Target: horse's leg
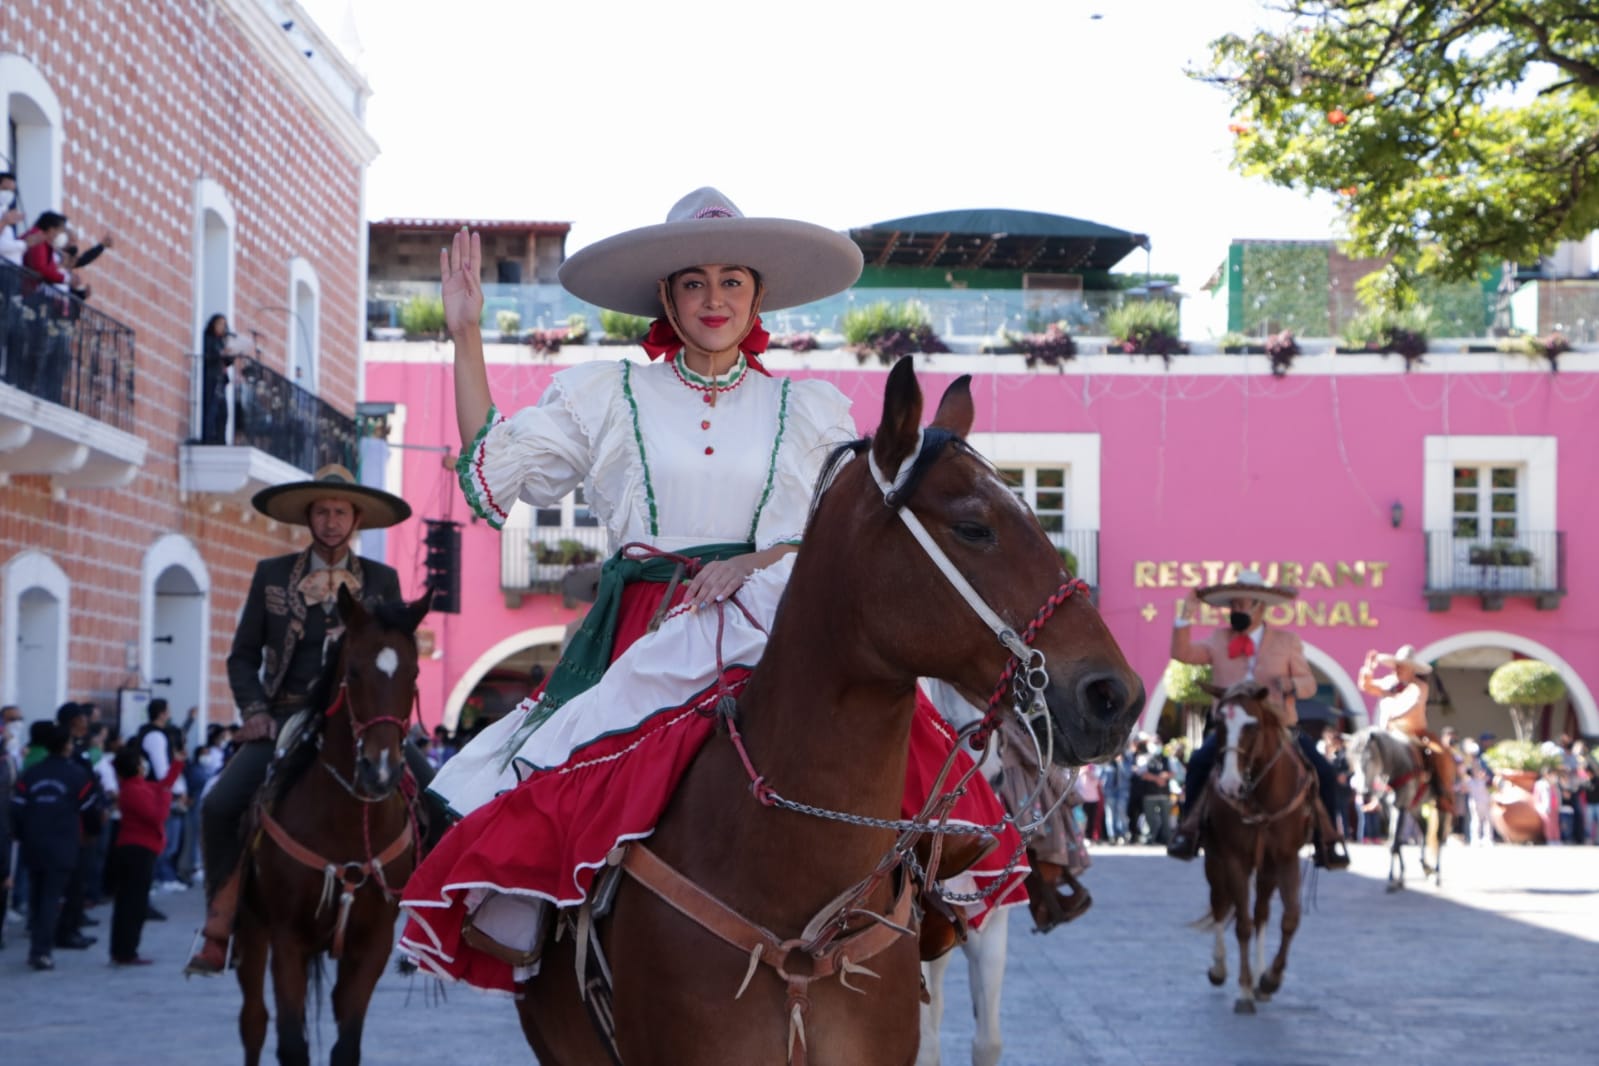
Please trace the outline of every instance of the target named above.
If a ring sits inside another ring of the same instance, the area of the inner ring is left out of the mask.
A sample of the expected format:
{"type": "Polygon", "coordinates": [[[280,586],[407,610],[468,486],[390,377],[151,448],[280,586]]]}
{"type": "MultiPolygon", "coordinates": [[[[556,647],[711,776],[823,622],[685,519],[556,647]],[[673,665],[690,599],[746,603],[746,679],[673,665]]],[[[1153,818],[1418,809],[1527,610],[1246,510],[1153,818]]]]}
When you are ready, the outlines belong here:
{"type": "Polygon", "coordinates": [[[285,930],[283,935],[271,937],[271,969],[277,1009],[277,1055],[280,1066],[310,1066],[309,1049],[306,1027],[306,1004],[310,957],[302,945],[290,942],[296,939],[290,930],[285,930]]]}
{"type": "Polygon", "coordinates": [[[1272,989],[1265,989],[1265,937],[1268,930],[1272,895],[1277,889],[1276,869],[1269,856],[1255,875],[1255,904],[1252,918],[1254,931],[1252,961],[1252,972],[1262,976],[1255,989],[1256,998],[1263,1001],[1269,1000],[1272,989]]]}
{"type": "Polygon", "coordinates": [[[1394,802],[1389,808],[1388,824],[1390,861],[1389,875],[1386,891],[1391,892],[1402,890],[1404,886],[1404,863],[1401,847],[1403,824],[1406,814],[1400,805],[1394,802]]]}
{"type": "Polygon", "coordinates": [[[1225,934],[1227,917],[1230,913],[1230,898],[1226,892],[1224,867],[1220,861],[1214,857],[1213,850],[1207,850],[1205,864],[1207,880],[1210,887],[1210,920],[1214,935],[1213,962],[1207,973],[1207,978],[1213,986],[1220,987],[1225,981],[1227,976],[1225,934]]]}
{"type": "MultiPolygon", "coordinates": [[[[944,979],[953,951],[922,964],[923,981],[928,993],[928,1002],[922,1005],[920,1020],[920,1039],[916,1066],[941,1066],[940,1031],[944,1004],[943,997],[944,979]]],[[[981,934],[974,930],[968,933],[967,946],[981,934]]]]}
{"type": "Polygon", "coordinates": [[[1001,995],[1007,951],[1009,908],[1003,908],[991,912],[977,935],[968,941],[966,949],[976,1027],[972,1050],[972,1066],[998,1066],[1003,1046],[1000,1019],[1001,995]]]}
{"type": "Polygon", "coordinates": [[[268,937],[265,927],[251,919],[247,918],[239,922],[235,936],[234,949],[237,960],[237,976],[243,998],[239,1019],[239,1030],[245,1053],[245,1066],[258,1066],[270,1021],[265,999],[265,977],[268,958],[268,937]]]}
{"type": "Polygon", "coordinates": [[[1437,836],[1437,842],[1432,874],[1435,886],[1441,888],[1441,865],[1442,851],[1452,832],[1453,814],[1440,808],[1437,816],[1440,826],[1437,836]]]}
{"type": "Polygon", "coordinates": [[[1280,944],[1269,971],[1263,972],[1259,979],[1259,991],[1263,996],[1275,994],[1281,986],[1290,945],[1301,920],[1300,869],[1297,857],[1282,861],[1278,882],[1278,889],[1283,909],[1280,944]]]}
{"type": "Polygon", "coordinates": [[[1422,842],[1420,849],[1420,859],[1424,880],[1434,873],[1434,867],[1428,858],[1429,852],[1437,850],[1442,845],[1438,831],[1442,811],[1435,799],[1434,804],[1434,816],[1425,819],[1425,825],[1422,842]]]}
{"type": "Polygon", "coordinates": [[[1228,878],[1232,894],[1235,931],[1239,953],[1239,969],[1238,982],[1241,996],[1235,1001],[1235,1013],[1253,1014],[1255,1010],[1253,979],[1249,953],[1255,928],[1249,902],[1251,876],[1249,871],[1235,868],[1229,870],[1228,878]]]}
{"type": "Polygon", "coordinates": [[[339,964],[332,999],[337,1036],[331,1055],[331,1066],[359,1066],[361,1059],[361,1044],[364,1021],[371,997],[389,959],[391,944],[390,935],[394,922],[391,913],[379,925],[374,936],[350,940],[339,964]]]}

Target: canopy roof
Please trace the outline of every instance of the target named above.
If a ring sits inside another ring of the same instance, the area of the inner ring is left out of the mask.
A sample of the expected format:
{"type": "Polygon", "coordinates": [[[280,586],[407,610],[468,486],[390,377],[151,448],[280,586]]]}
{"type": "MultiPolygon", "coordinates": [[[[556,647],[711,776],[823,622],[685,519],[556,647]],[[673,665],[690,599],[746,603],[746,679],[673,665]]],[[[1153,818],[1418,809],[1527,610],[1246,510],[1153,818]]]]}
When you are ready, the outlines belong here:
{"type": "Polygon", "coordinates": [[[848,231],[870,265],[956,269],[1020,270],[1039,273],[1069,273],[1110,269],[1135,248],[1149,248],[1149,237],[1081,219],[1038,212],[1000,209],[968,209],[932,213],[876,223],[848,231]]]}

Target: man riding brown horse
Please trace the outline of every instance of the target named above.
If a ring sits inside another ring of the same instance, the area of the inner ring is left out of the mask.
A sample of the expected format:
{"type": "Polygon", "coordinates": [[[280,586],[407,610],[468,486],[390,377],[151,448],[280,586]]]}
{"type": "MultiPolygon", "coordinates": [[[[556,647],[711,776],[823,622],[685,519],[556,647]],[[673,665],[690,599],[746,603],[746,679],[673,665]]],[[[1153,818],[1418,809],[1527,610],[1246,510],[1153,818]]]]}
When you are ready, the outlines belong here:
{"type": "MultiPolygon", "coordinates": [[[[1317,687],[1298,635],[1269,627],[1263,617],[1268,606],[1289,602],[1298,591],[1268,585],[1256,570],[1241,571],[1235,581],[1197,589],[1179,603],[1171,643],[1170,657],[1186,664],[1211,666],[1213,685],[1226,690],[1249,679],[1266,687],[1283,725],[1293,733],[1297,748],[1318,777],[1320,799],[1316,814],[1316,865],[1340,870],[1350,863],[1329,812],[1336,809],[1336,775],[1308,736],[1297,728],[1296,698],[1311,698],[1317,687]],[[1193,614],[1200,602],[1228,611],[1229,628],[1213,630],[1204,641],[1194,642],[1190,633],[1193,614]]],[[[1214,730],[1189,760],[1182,821],[1168,847],[1169,856],[1187,861],[1198,853],[1198,829],[1205,810],[1205,788],[1222,743],[1214,730]]]]}
{"type": "MultiPolygon", "coordinates": [[[[244,721],[237,750],[207,794],[202,810],[202,846],[208,907],[201,946],[185,968],[188,974],[213,975],[224,969],[238,903],[243,842],[240,826],[272,763],[278,731],[306,706],[311,688],[324,671],[326,656],[343,632],[335,607],[339,590],[347,587],[366,607],[403,602],[397,572],[382,563],[356,555],[351,546],[358,530],[392,526],[410,517],[410,505],[392,494],[359,484],[345,467],[324,466],[312,480],[274,486],[257,493],[252,502],[258,511],[280,522],[309,527],[313,541],[305,550],[261,561],[257,566],[227,661],[230,687],[244,721]]],[[[407,741],[403,752],[411,774],[424,786],[433,776],[426,758],[407,741]]]]}
{"type": "Polygon", "coordinates": [[[1456,815],[1454,793],[1456,767],[1453,755],[1427,728],[1426,715],[1429,687],[1420,677],[1431,674],[1433,667],[1416,657],[1414,646],[1407,644],[1392,656],[1369,650],[1356,680],[1361,691],[1378,698],[1378,726],[1399,734],[1421,749],[1433,779],[1434,789],[1440,808],[1452,816],[1456,815]],[[1387,667],[1392,673],[1381,678],[1375,676],[1378,667],[1387,667]]]}

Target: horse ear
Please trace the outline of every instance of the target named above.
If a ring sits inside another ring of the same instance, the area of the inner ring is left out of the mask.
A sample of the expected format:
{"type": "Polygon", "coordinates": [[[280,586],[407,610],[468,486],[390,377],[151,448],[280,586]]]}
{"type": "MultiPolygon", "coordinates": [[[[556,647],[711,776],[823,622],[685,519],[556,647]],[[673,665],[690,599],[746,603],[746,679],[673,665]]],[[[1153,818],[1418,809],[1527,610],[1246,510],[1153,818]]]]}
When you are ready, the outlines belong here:
{"type": "Polygon", "coordinates": [[[348,626],[363,624],[368,620],[369,615],[365,607],[360,600],[351,594],[347,586],[341,584],[338,589],[337,598],[338,612],[342,621],[348,626]]]}
{"type": "Polygon", "coordinates": [[[952,432],[955,436],[963,438],[969,435],[974,418],[974,405],[970,389],[971,375],[962,375],[949,385],[943,396],[931,425],[952,432]]]}
{"type": "Polygon", "coordinates": [[[1213,697],[1219,700],[1225,695],[1225,689],[1208,682],[1199,682],[1199,687],[1204,691],[1213,697]]]}
{"type": "Polygon", "coordinates": [[[892,369],[886,383],[882,419],[871,441],[872,454],[884,476],[891,479],[916,447],[922,417],[922,395],[916,380],[912,358],[908,356],[900,359],[892,369]]]}
{"type": "Polygon", "coordinates": [[[425,588],[421,597],[407,604],[403,617],[404,628],[407,632],[414,633],[430,610],[435,593],[435,589],[430,586],[425,588]]]}

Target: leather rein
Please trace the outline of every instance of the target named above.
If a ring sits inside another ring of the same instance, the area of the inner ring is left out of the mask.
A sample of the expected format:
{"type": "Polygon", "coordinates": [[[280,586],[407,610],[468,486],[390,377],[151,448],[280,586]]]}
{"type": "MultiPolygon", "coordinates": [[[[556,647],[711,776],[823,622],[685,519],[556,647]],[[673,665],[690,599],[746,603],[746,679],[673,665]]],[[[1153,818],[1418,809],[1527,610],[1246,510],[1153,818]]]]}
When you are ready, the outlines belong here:
{"type": "MultiPolygon", "coordinates": [[[[421,837],[416,825],[417,816],[414,807],[415,782],[402,760],[400,783],[376,797],[364,795],[353,782],[355,773],[347,780],[319,754],[318,761],[351,797],[361,802],[364,859],[336,863],[296,840],[272,815],[264,804],[257,807],[262,830],[286,856],[323,875],[323,885],[316,914],[320,916],[338,895],[338,909],[330,955],[335,960],[342,958],[349,918],[356,893],[370,882],[389,900],[397,900],[401,892],[387,883],[386,867],[413,852],[412,870],[420,863],[421,837]],[[380,852],[374,853],[371,836],[371,807],[395,797],[397,791],[402,795],[406,817],[400,834],[380,852]]],[[[410,712],[404,719],[390,715],[358,720],[350,704],[347,678],[323,715],[330,720],[343,709],[357,745],[365,731],[382,724],[398,728],[402,741],[409,726],[410,712]]],[[[413,689],[412,707],[416,707],[420,694],[413,689]]]]}
{"type": "MultiPolygon", "coordinates": [[[[1274,767],[1295,744],[1288,732],[1288,727],[1278,725],[1278,731],[1281,735],[1281,743],[1257,773],[1246,773],[1244,787],[1236,799],[1215,785],[1214,774],[1211,780],[1211,790],[1236,812],[1245,826],[1269,825],[1286,817],[1304,805],[1310,797],[1315,778],[1298,759],[1291,760],[1296,770],[1296,784],[1294,793],[1283,807],[1272,811],[1266,811],[1254,796],[1254,792],[1274,767]]],[[[1244,759],[1245,753],[1236,745],[1228,745],[1222,748],[1221,754],[1233,753],[1244,759]]]]}

